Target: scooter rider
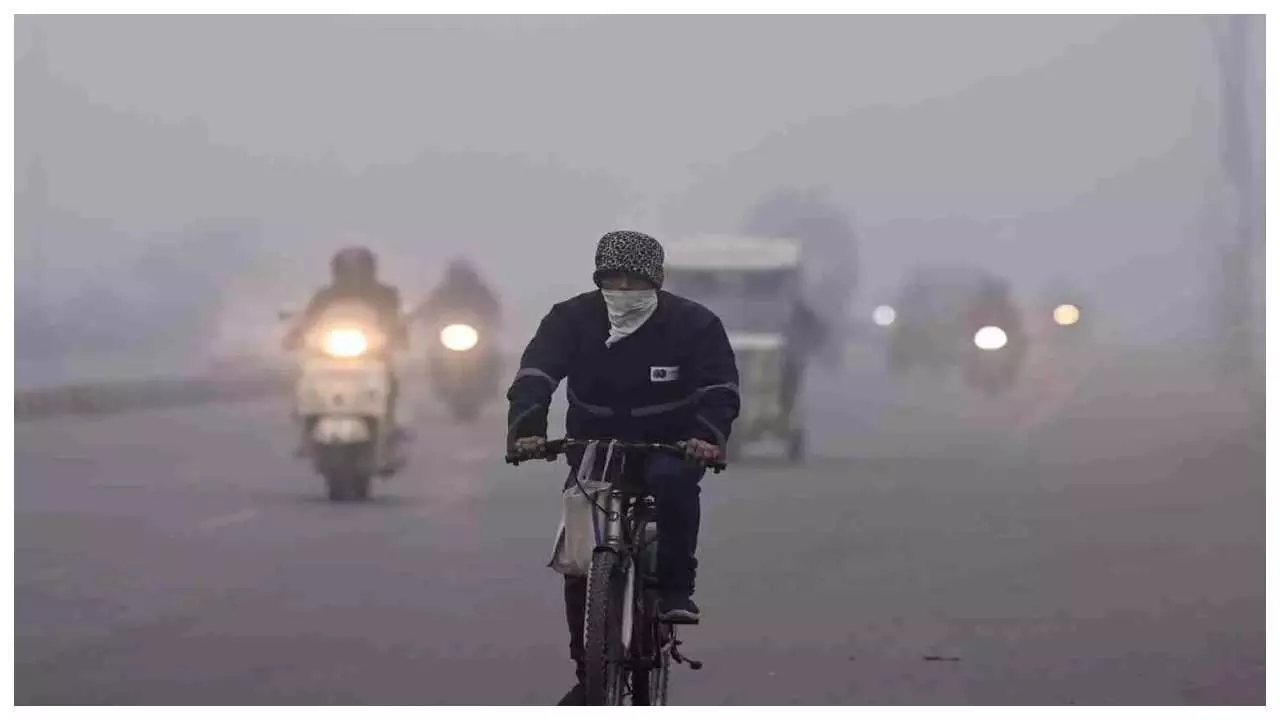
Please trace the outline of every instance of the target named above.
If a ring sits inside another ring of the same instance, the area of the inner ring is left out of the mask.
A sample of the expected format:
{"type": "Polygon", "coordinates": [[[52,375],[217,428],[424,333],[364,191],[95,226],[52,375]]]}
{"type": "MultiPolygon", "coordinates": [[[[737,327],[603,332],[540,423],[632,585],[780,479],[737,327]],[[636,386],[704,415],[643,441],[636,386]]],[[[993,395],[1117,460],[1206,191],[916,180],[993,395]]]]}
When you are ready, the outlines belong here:
{"type": "Polygon", "coordinates": [[[349,247],[338,251],[331,259],[331,284],[320,289],[315,293],[298,321],[286,336],[284,344],[289,349],[295,348],[323,311],[335,302],[355,300],[368,304],[377,312],[383,332],[387,332],[397,346],[404,347],[408,342],[407,331],[401,315],[400,294],[394,286],[386,285],[378,281],[376,256],[365,247],[349,247]]]}
{"type": "MultiPolygon", "coordinates": [[[[377,314],[382,331],[386,333],[395,347],[408,347],[408,333],[401,309],[399,291],[395,287],[381,283],[377,278],[377,262],[375,254],[366,248],[357,246],[340,249],[331,259],[331,283],[315,293],[299,319],[285,336],[283,343],[287,350],[296,349],[305,335],[328,307],[336,302],[357,301],[369,305],[377,314]]],[[[392,373],[388,402],[388,416],[394,419],[399,388],[398,379],[392,373]]],[[[304,432],[304,438],[297,454],[305,454],[308,445],[304,432]]],[[[396,438],[403,438],[403,429],[396,428],[396,438]]]]}

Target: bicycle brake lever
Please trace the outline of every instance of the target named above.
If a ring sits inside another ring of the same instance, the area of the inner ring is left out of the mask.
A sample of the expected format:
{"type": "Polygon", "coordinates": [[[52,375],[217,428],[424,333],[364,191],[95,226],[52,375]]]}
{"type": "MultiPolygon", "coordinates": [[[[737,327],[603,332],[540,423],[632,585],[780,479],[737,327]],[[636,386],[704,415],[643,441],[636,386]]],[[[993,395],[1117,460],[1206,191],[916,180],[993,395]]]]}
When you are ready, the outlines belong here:
{"type": "Polygon", "coordinates": [[[520,463],[540,459],[544,459],[550,462],[556,461],[559,453],[550,452],[546,452],[540,455],[534,455],[528,456],[517,453],[508,453],[504,458],[506,463],[517,467],[520,463]]]}

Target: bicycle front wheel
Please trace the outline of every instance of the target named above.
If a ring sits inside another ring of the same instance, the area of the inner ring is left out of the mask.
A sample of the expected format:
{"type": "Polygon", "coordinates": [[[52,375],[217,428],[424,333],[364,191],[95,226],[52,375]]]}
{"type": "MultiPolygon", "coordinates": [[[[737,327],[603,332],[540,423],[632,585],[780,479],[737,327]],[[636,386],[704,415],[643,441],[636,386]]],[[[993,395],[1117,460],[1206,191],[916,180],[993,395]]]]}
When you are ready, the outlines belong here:
{"type": "Polygon", "coordinates": [[[584,642],[585,677],[584,676],[585,705],[621,705],[623,694],[623,615],[625,604],[626,572],[624,564],[616,553],[606,550],[594,552],[588,579],[584,642]]]}
{"type": "Polygon", "coordinates": [[[671,657],[670,652],[671,635],[669,627],[659,623],[653,615],[657,608],[647,608],[643,614],[637,614],[641,618],[637,623],[637,644],[639,655],[647,661],[644,665],[634,668],[632,674],[632,705],[662,706],[667,705],[671,657]]]}

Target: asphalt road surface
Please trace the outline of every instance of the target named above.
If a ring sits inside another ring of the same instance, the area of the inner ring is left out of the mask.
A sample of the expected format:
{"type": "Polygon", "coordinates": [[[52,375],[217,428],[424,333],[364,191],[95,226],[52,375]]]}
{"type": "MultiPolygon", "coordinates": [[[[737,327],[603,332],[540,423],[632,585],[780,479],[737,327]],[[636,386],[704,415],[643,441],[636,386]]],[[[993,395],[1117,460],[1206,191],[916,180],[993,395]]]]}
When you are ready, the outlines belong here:
{"type": "MultiPolygon", "coordinates": [[[[680,704],[1155,704],[1264,702],[1264,444],[1262,426],[1238,406],[1154,386],[1145,395],[1126,380],[1088,387],[1041,372],[1035,390],[1001,402],[975,402],[954,388],[819,377],[808,410],[814,457],[801,468],[759,459],[705,480],[699,593],[705,622],[685,633],[688,654],[707,663],[703,670],[675,669],[671,700],[680,704]]],[[[474,426],[458,426],[419,401],[411,464],[363,506],[324,502],[320,480],[290,456],[293,436],[283,401],[23,423],[16,430],[16,701],[27,704],[551,704],[571,680],[558,577],[544,567],[558,515],[559,465],[504,466],[499,456],[502,423],[495,411],[474,426]]]]}

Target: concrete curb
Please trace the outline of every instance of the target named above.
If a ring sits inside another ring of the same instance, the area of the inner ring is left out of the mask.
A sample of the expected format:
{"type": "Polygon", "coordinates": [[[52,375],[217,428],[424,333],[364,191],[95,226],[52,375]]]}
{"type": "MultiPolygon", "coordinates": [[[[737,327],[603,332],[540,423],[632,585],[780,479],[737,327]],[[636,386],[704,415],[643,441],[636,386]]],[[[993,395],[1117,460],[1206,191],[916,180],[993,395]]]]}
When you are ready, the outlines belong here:
{"type": "Polygon", "coordinates": [[[94,382],[15,393],[15,420],[21,421],[63,416],[112,414],[133,410],[249,400],[287,393],[289,386],[290,371],[263,368],[208,376],[157,378],[142,380],[94,382]]]}

